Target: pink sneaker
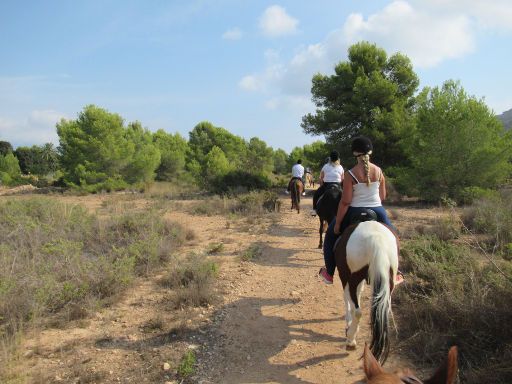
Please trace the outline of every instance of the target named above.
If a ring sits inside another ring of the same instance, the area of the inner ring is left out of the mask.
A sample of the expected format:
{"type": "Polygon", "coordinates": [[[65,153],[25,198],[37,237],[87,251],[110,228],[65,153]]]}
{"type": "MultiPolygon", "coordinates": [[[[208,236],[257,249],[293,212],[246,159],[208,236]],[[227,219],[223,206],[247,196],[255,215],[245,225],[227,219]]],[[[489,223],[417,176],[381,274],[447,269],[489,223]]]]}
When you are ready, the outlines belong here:
{"type": "Polygon", "coordinates": [[[399,271],[398,271],[396,276],[395,279],[394,285],[396,286],[404,282],[404,278],[403,274],[399,271]]]}
{"type": "Polygon", "coordinates": [[[323,268],[320,268],[319,275],[322,279],[325,284],[332,285],[333,283],[333,277],[330,275],[328,273],[325,267],[321,267],[323,268]]]}

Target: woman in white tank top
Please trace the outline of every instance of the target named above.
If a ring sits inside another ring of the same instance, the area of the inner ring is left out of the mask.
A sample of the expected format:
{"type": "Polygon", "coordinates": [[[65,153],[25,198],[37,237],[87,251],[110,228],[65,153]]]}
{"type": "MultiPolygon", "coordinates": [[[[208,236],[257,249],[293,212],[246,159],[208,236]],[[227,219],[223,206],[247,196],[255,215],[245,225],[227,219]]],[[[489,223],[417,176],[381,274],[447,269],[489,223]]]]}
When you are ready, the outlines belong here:
{"type": "Polygon", "coordinates": [[[393,227],[381,202],[386,198],[386,187],[385,178],[380,168],[374,164],[370,162],[369,157],[373,149],[371,141],[365,137],[358,137],[353,140],[352,145],[352,151],[357,160],[357,164],[352,169],[345,173],[343,183],[343,192],[342,199],[338,207],[336,219],[331,222],[326,233],[324,243],[324,255],[325,267],[321,268],[319,274],[327,284],[332,284],[332,279],[336,266],[334,258],[333,248],[337,238],[344,229],[350,225],[350,216],[365,208],[371,208],[377,215],[377,220],[389,226],[393,227]]]}

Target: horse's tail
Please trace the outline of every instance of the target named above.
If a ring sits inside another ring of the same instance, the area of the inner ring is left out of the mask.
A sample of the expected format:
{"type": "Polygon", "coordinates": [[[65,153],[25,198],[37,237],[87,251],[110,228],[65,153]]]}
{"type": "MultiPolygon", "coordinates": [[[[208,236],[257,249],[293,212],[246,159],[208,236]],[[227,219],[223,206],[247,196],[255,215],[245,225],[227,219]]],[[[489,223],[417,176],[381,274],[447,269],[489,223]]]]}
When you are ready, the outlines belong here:
{"type": "Polygon", "coordinates": [[[385,244],[388,239],[383,234],[373,234],[372,241],[372,257],[369,264],[368,276],[372,287],[371,322],[371,327],[372,339],[370,348],[375,357],[383,364],[387,358],[390,347],[388,329],[391,312],[391,291],[390,280],[393,276],[391,263],[388,255],[389,249],[385,244]]]}

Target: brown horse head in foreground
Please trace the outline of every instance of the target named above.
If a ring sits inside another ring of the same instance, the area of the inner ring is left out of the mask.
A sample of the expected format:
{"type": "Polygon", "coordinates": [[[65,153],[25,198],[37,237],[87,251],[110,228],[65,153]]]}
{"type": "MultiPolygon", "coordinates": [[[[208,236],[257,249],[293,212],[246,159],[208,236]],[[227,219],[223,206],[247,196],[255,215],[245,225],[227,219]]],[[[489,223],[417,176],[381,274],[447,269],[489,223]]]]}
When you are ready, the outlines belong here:
{"type": "Polygon", "coordinates": [[[368,384],[451,384],[455,383],[458,369],[457,356],[457,347],[454,346],[450,348],[447,358],[430,379],[422,381],[413,375],[410,371],[406,370],[392,374],[385,372],[380,364],[374,356],[367,345],[365,345],[363,367],[368,384]]]}

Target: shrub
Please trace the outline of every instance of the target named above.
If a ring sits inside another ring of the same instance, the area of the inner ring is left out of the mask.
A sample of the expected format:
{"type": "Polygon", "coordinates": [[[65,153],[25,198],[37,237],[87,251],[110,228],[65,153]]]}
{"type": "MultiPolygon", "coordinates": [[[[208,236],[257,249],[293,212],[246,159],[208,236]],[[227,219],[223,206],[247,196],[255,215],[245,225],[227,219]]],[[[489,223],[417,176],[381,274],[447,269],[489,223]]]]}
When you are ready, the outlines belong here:
{"type": "Polygon", "coordinates": [[[464,223],[469,229],[479,233],[487,234],[492,237],[492,248],[500,251],[504,251],[509,243],[512,243],[512,217],[510,213],[512,210],[512,193],[503,190],[501,193],[477,201],[471,206],[465,208],[462,215],[462,219],[464,223]]]}
{"type": "Polygon", "coordinates": [[[510,262],[499,262],[499,266],[504,275],[492,265],[486,265],[478,261],[467,247],[444,242],[435,237],[427,237],[423,236],[407,242],[403,249],[401,267],[408,275],[409,283],[398,289],[395,302],[396,308],[400,308],[399,327],[401,346],[406,346],[418,361],[440,361],[449,345],[458,345],[460,353],[461,378],[463,382],[472,383],[488,382],[488,378],[492,377],[494,383],[509,383],[512,379],[509,363],[512,351],[512,330],[504,326],[512,316],[512,307],[510,307],[512,266],[510,262]]]}
{"type": "Polygon", "coordinates": [[[172,264],[171,269],[164,278],[160,279],[160,284],[172,290],[170,297],[170,302],[173,308],[177,308],[189,306],[198,307],[212,303],[215,297],[213,290],[213,285],[218,273],[218,266],[213,262],[206,260],[204,255],[192,253],[187,256],[184,260],[180,260],[172,264]]]}
{"type": "Polygon", "coordinates": [[[214,193],[225,193],[234,190],[248,192],[246,191],[262,190],[270,188],[272,184],[271,180],[264,174],[252,173],[242,170],[235,170],[229,172],[214,179],[211,183],[211,188],[214,193]]]}
{"type": "Polygon", "coordinates": [[[157,266],[184,241],[185,231],[177,224],[166,222],[156,212],[148,211],[143,213],[125,214],[102,220],[79,205],[63,204],[48,198],[33,198],[21,200],[10,200],[0,203],[0,264],[8,267],[0,269],[0,335],[10,335],[22,324],[55,314],[65,314],[71,318],[84,315],[88,307],[121,291],[139,274],[145,274],[157,266]]]}
{"type": "Polygon", "coordinates": [[[199,202],[192,207],[192,213],[197,214],[210,216],[214,215],[231,214],[237,214],[246,216],[251,215],[257,215],[272,212],[279,211],[279,198],[275,192],[265,191],[254,192],[232,196],[231,197],[225,196],[222,197],[214,196],[209,199],[199,202]]]}
{"type": "Polygon", "coordinates": [[[251,261],[257,258],[262,254],[263,250],[261,244],[255,243],[253,243],[242,253],[240,257],[242,261],[251,261]]]}

